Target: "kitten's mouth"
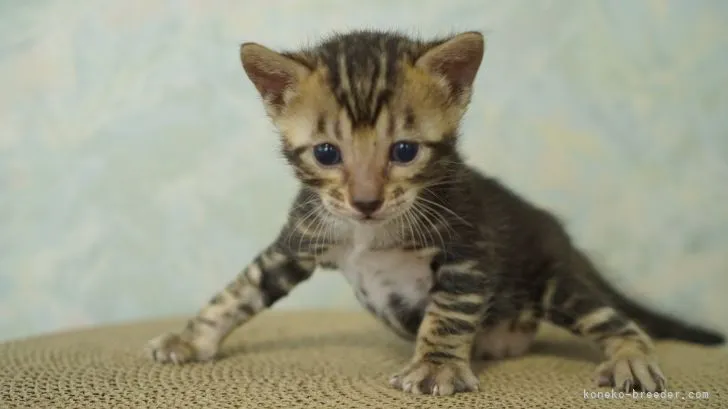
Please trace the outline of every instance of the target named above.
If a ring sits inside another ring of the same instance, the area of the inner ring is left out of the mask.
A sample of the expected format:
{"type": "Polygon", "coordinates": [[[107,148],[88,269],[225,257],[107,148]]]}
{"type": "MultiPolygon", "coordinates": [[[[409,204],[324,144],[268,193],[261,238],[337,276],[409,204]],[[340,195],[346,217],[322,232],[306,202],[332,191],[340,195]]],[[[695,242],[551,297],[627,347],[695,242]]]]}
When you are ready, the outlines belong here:
{"type": "Polygon", "coordinates": [[[359,215],[353,218],[359,223],[368,224],[378,224],[386,221],[388,219],[380,217],[371,215],[359,215]]]}

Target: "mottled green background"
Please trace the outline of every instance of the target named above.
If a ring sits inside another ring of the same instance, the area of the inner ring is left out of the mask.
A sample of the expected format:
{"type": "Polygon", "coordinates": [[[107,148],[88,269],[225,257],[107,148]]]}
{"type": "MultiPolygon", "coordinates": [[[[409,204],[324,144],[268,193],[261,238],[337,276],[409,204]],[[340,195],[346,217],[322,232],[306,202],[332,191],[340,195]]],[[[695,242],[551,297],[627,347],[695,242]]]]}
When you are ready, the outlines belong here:
{"type": "MultiPolygon", "coordinates": [[[[559,213],[573,233],[626,292],[661,310],[728,330],[728,1],[697,1],[441,1],[149,1],[0,1],[0,339],[85,325],[193,312],[276,234],[296,185],[276,151],[276,140],[254,90],[239,67],[238,45],[249,40],[275,47],[296,47],[339,28],[398,28],[427,35],[474,29],[486,30],[490,40],[462,141],[471,162],[503,179],[521,193],[559,213]]],[[[325,271],[296,290],[279,308],[322,306],[356,308],[353,295],[340,276],[325,271]]]]}

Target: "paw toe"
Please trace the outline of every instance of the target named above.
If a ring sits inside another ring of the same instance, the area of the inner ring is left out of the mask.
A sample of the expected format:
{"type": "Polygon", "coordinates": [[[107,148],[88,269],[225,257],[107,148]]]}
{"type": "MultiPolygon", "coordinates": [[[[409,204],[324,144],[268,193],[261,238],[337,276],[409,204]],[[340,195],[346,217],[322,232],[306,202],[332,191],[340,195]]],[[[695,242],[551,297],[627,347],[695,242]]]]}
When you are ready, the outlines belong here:
{"type": "Polygon", "coordinates": [[[597,368],[596,379],[598,386],[612,386],[623,392],[630,392],[637,390],[648,392],[660,392],[665,390],[666,386],[666,380],[655,360],[647,356],[635,356],[633,357],[622,357],[602,364],[597,368]]]}
{"type": "Polygon", "coordinates": [[[445,364],[426,362],[418,362],[410,366],[399,374],[393,376],[390,380],[390,385],[407,393],[432,395],[439,396],[445,396],[460,392],[468,392],[478,390],[478,379],[467,365],[463,363],[454,364],[452,363],[445,364]]]}
{"type": "Polygon", "coordinates": [[[146,348],[148,356],[152,359],[158,362],[180,364],[187,362],[193,359],[195,355],[195,349],[192,344],[184,340],[178,334],[165,334],[149,341],[146,348]]]}

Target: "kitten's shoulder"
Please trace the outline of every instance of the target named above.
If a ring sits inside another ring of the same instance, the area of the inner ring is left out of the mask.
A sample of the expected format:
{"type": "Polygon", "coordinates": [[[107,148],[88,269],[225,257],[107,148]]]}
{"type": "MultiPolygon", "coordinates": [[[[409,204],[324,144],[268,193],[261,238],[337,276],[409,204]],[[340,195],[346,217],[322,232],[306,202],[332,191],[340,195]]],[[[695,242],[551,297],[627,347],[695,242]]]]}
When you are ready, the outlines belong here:
{"type": "Polygon", "coordinates": [[[525,204],[530,204],[523,197],[499,178],[489,175],[470,165],[463,165],[461,173],[458,179],[466,183],[466,184],[475,196],[485,199],[499,199],[517,202],[525,204]]]}
{"type": "Polygon", "coordinates": [[[561,224],[557,216],[550,211],[531,200],[498,178],[488,175],[469,165],[464,165],[461,178],[469,188],[470,202],[478,204],[485,213],[494,216],[498,214],[506,214],[519,219],[523,222],[552,224],[554,223],[561,224]]]}

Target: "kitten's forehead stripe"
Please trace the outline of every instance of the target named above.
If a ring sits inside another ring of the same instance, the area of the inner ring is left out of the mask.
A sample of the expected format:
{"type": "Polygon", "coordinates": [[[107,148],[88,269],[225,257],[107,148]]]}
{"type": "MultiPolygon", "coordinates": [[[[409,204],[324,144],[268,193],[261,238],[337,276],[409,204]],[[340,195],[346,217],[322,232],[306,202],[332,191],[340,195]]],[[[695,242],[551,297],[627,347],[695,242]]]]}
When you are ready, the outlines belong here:
{"type": "Polygon", "coordinates": [[[308,52],[315,55],[317,60],[328,70],[329,84],[341,106],[345,108],[355,128],[373,125],[382,109],[392,94],[392,90],[397,87],[397,66],[400,61],[409,60],[421,44],[396,34],[367,32],[362,31],[337,36],[308,52]]]}
{"type": "Polygon", "coordinates": [[[396,130],[395,117],[390,111],[388,115],[387,131],[387,135],[392,136],[396,130]]]}
{"type": "Polygon", "coordinates": [[[415,118],[413,108],[409,105],[406,110],[405,119],[405,123],[404,125],[406,129],[412,129],[414,126],[415,118]]]}
{"type": "Polygon", "coordinates": [[[337,117],[334,124],[334,136],[338,141],[342,141],[341,118],[337,117]]]}
{"type": "Polygon", "coordinates": [[[323,114],[319,114],[319,116],[317,120],[317,133],[321,134],[325,134],[326,124],[326,120],[323,114]]]}
{"type": "Polygon", "coordinates": [[[381,108],[379,106],[381,99],[377,96],[387,89],[387,76],[390,75],[391,71],[388,67],[388,63],[391,59],[388,60],[386,54],[380,54],[379,64],[375,64],[376,69],[371,80],[372,84],[371,91],[367,99],[369,100],[371,111],[376,113],[381,108]]]}
{"type": "Polygon", "coordinates": [[[357,117],[354,105],[353,93],[351,90],[351,86],[349,74],[350,71],[347,62],[345,54],[342,53],[335,56],[336,58],[336,67],[338,67],[338,82],[332,85],[336,91],[335,94],[341,105],[345,107],[353,122],[356,122],[357,117]]]}
{"type": "Polygon", "coordinates": [[[376,92],[381,89],[380,78],[382,70],[382,65],[381,61],[386,57],[382,54],[378,63],[370,62],[369,63],[371,67],[368,81],[370,85],[365,99],[367,103],[367,108],[372,112],[376,111],[376,106],[373,106],[376,100],[375,95],[376,92]]]}

